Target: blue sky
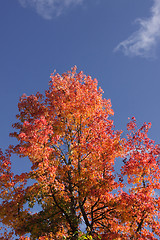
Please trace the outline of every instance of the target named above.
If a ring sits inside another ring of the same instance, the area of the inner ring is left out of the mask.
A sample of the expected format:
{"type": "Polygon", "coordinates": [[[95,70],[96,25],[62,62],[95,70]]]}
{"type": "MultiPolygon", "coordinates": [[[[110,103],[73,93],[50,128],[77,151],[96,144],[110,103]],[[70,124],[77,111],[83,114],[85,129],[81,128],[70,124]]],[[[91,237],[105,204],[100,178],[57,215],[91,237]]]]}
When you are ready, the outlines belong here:
{"type": "MultiPolygon", "coordinates": [[[[153,123],[150,132],[150,137],[159,143],[160,123],[160,112],[159,108],[160,96],[160,0],[60,0],[0,0],[0,74],[1,88],[0,86],[1,132],[0,145],[4,150],[7,146],[15,141],[7,135],[12,131],[11,125],[16,121],[15,115],[18,111],[17,105],[20,96],[25,92],[27,95],[34,94],[38,91],[43,92],[48,88],[48,83],[51,74],[55,68],[57,72],[62,73],[77,65],[78,71],[82,70],[93,77],[98,79],[100,85],[104,91],[104,97],[111,100],[115,112],[114,121],[117,129],[121,129],[125,131],[127,122],[129,117],[135,116],[140,126],[144,121],[153,123]]],[[[26,164],[22,161],[14,165],[17,170],[26,164]]]]}

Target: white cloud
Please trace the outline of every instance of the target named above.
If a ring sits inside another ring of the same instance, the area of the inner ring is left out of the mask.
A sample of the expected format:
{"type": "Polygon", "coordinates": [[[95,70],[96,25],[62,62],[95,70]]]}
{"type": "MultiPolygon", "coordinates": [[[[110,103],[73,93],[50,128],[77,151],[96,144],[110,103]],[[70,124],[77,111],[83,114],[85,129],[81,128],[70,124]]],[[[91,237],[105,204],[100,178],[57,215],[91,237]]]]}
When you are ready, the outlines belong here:
{"type": "Polygon", "coordinates": [[[113,50],[116,50],[114,51],[121,50],[125,55],[130,56],[153,57],[155,48],[157,44],[158,41],[160,41],[160,0],[154,0],[154,3],[151,9],[151,17],[146,19],[137,19],[137,20],[140,25],[140,27],[138,31],[134,33],[127,39],[119,43],[117,47],[113,50]]]}
{"type": "Polygon", "coordinates": [[[27,7],[29,6],[35,9],[36,9],[37,13],[41,15],[43,18],[48,19],[52,19],[53,16],[59,16],[64,10],[64,9],[78,5],[85,1],[83,0],[18,0],[23,7],[27,7]]]}

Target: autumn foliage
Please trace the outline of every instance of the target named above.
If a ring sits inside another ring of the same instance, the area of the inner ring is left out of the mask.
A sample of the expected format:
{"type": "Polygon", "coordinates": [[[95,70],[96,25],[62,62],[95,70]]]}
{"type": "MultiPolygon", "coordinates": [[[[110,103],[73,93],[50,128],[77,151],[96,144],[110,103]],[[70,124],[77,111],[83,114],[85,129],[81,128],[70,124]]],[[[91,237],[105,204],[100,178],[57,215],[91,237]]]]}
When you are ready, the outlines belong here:
{"type": "Polygon", "coordinates": [[[77,73],[76,67],[64,74],[52,74],[49,87],[44,96],[39,93],[29,96],[23,95],[20,99],[19,106],[18,122],[13,125],[16,131],[10,135],[18,139],[18,145],[9,147],[5,154],[0,151],[0,219],[3,226],[3,235],[0,239],[12,239],[12,235],[22,240],[30,238],[24,236],[28,233],[31,239],[47,240],[52,239],[68,239],[72,240],[81,239],[99,239],[104,240],[111,239],[140,239],[160,239],[160,223],[159,219],[160,201],[159,193],[160,185],[160,164],[159,160],[160,148],[147,136],[150,125],[145,123],[139,130],[133,117],[127,126],[128,132],[125,139],[121,137],[122,131],[114,130],[113,121],[108,117],[113,114],[110,100],[102,99],[102,89],[97,87],[97,80],[85,75],[81,72],[77,73]],[[11,170],[11,164],[16,153],[20,158],[28,157],[32,165],[30,171],[15,175],[11,170]],[[120,172],[116,175],[115,164],[121,166],[120,172]]]}

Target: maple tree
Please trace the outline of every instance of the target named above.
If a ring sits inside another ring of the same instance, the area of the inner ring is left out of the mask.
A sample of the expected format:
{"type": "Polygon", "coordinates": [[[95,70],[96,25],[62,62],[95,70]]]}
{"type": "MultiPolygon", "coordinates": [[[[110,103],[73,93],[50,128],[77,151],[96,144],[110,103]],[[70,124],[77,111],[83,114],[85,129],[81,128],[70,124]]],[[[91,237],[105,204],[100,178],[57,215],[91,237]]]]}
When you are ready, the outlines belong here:
{"type": "Polygon", "coordinates": [[[22,96],[18,105],[19,109],[18,120],[13,126],[16,130],[11,136],[16,137],[18,141],[17,145],[9,147],[5,154],[0,151],[0,215],[1,223],[7,227],[1,239],[12,239],[13,234],[18,235],[20,240],[29,239],[68,239],[72,240],[93,239],[158,239],[160,235],[160,224],[159,220],[160,198],[157,192],[160,188],[160,175],[159,160],[160,148],[147,136],[150,125],[145,123],[139,130],[133,117],[127,126],[128,133],[125,139],[121,137],[122,131],[114,130],[113,120],[108,119],[113,113],[110,100],[102,99],[102,89],[97,87],[97,80],[85,75],[81,72],[77,73],[75,67],[63,75],[52,73],[49,87],[44,96],[38,92],[36,95],[22,96]],[[11,154],[16,154],[20,157],[28,157],[32,165],[31,171],[15,175],[11,170],[11,154]],[[114,169],[115,164],[121,163],[123,159],[123,163],[120,171],[117,176],[114,169]],[[31,237],[24,237],[28,232],[31,237]],[[7,233],[8,229],[12,230],[7,233]]]}

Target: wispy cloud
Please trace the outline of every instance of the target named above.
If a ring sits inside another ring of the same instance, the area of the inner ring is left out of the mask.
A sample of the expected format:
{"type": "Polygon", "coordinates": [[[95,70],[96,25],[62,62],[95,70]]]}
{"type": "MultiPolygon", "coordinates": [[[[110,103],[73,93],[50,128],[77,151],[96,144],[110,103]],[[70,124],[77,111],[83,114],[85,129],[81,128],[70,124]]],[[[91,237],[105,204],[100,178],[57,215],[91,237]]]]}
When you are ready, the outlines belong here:
{"type": "Polygon", "coordinates": [[[119,43],[117,47],[113,50],[116,51],[121,50],[125,55],[130,56],[152,57],[154,56],[154,51],[157,44],[160,39],[160,0],[154,0],[154,3],[151,9],[151,17],[146,19],[137,19],[138,24],[139,22],[140,27],[138,31],[133,33],[129,38],[119,43]]]}
{"type": "Polygon", "coordinates": [[[30,7],[34,8],[37,12],[39,14],[44,18],[47,19],[51,19],[55,16],[59,16],[64,10],[74,6],[82,4],[85,0],[18,0],[20,4],[24,7],[30,7]]]}

